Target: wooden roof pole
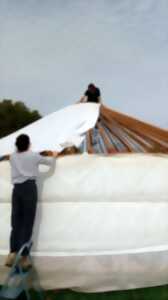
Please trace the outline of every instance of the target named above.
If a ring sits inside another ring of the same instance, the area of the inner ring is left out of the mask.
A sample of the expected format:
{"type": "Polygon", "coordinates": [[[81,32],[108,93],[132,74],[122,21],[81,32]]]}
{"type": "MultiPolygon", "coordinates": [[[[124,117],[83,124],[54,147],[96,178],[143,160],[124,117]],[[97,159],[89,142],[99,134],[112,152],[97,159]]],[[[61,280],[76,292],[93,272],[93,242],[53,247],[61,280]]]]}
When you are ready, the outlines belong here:
{"type": "MultiPolygon", "coordinates": [[[[129,144],[121,139],[113,130],[112,126],[109,121],[104,119],[104,123],[105,125],[114,136],[120,141],[122,145],[124,145],[128,151],[129,152],[135,152],[133,151],[132,150],[132,149],[129,144]]],[[[123,151],[118,151],[121,152],[123,151]]]]}
{"type": "Polygon", "coordinates": [[[140,136],[140,134],[131,129],[124,127],[119,123],[118,122],[118,127],[130,137],[131,139],[135,140],[135,142],[141,146],[146,152],[151,152],[152,149],[157,148],[162,146],[156,142],[156,143],[151,139],[145,136],[145,137],[140,136]],[[145,142],[145,141],[149,144],[148,146],[145,142]],[[141,140],[144,140],[144,143],[143,141],[141,140]]]}
{"type": "MultiPolygon", "coordinates": [[[[145,149],[146,144],[141,144],[138,139],[137,141],[135,138],[134,138],[127,132],[126,131],[119,123],[113,120],[111,123],[111,126],[113,126],[113,122],[116,128],[120,130],[119,134],[117,136],[117,134],[115,131],[116,136],[121,138],[122,142],[126,144],[131,150],[131,152],[136,152],[133,149],[132,145],[135,145],[135,148],[138,143],[138,147],[139,146],[144,149],[144,151],[145,153],[147,149],[145,149]],[[128,142],[127,143],[127,139],[132,139],[128,142]],[[123,133],[126,135],[125,137],[124,134],[122,138],[122,133],[123,133]]],[[[108,123],[108,120],[107,121],[108,123]]]]}
{"type": "Polygon", "coordinates": [[[118,122],[119,122],[126,127],[130,128],[134,128],[134,130],[142,132],[145,134],[152,136],[158,139],[163,140],[167,143],[168,143],[168,131],[157,127],[144,122],[138,120],[127,115],[122,114],[118,112],[112,110],[108,108],[103,105],[101,105],[100,112],[102,115],[103,116],[107,116],[108,118],[116,120],[118,122]]]}
{"type": "MultiPolygon", "coordinates": [[[[168,152],[168,147],[164,146],[160,141],[160,143],[157,141],[156,141],[152,138],[148,136],[144,135],[141,133],[136,131],[136,130],[125,127],[125,129],[131,131],[134,139],[138,138],[138,136],[140,137],[147,142],[153,147],[153,150],[156,150],[154,149],[158,150],[159,148],[166,153],[168,152]],[[136,134],[136,138],[135,136],[136,134]]],[[[120,126],[122,126],[121,123],[120,126]]],[[[129,134],[131,134],[130,132],[129,134]]]]}
{"type": "MultiPolygon", "coordinates": [[[[135,128],[136,127],[132,126],[131,130],[130,127],[126,125],[124,125],[127,129],[132,131],[136,133],[136,135],[138,135],[145,140],[146,140],[151,144],[152,144],[154,149],[159,149],[159,148],[163,150],[164,148],[164,152],[168,153],[167,152],[167,147],[164,146],[160,143],[154,140],[154,138],[157,138],[153,136],[151,138],[151,135],[149,138],[149,134],[148,132],[148,136],[147,136],[143,134],[142,133],[143,129],[142,131],[140,130],[135,129],[135,128]],[[134,129],[132,129],[133,127],[134,129]],[[153,140],[152,138],[153,137],[153,140]]],[[[106,118],[110,121],[113,119],[108,115],[110,114],[106,114],[105,117],[106,118]]],[[[123,123],[120,120],[119,122],[115,120],[115,122],[116,122],[121,126],[119,127],[123,127],[123,123]]],[[[164,140],[163,140],[163,142],[168,142],[164,140]]],[[[148,126],[150,126],[149,124],[148,126]]]]}
{"type": "Polygon", "coordinates": [[[86,134],[86,141],[88,152],[89,153],[91,154],[94,153],[94,149],[92,143],[92,129],[90,129],[86,134]]]}
{"type": "Polygon", "coordinates": [[[105,145],[106,149],[108,153],[115,153],[119,150],[114,146],[116,145],[111,144],[108,138],[107,139],[107,134],[105,132],[104,127],[103,129],[102,125],[99,124],[97,125],[99,130],[100,134],[101,135],[105,145]]]}
{"type": "Polygon", "coordinates": [[[153,150],[153,145],[149,146],[146,145],[145,142],[144,142],[138,138],[137,133],[136,136],[131,132],[127,132],[126,128],[123,127],[122,130],[138,143],[142,148],[145,148],[143,149],[147,152],[151,152],[152,148],[153,150]]]}
{"type": "Polygon", "coordinates": [[[168,147],[167,147],[160,143],[152,139],[151,137],[143,135],[144,134],[138,133],[138,135],[147,141],[152,144],[153,148],[155,151],[155,152],[159,150],[159,148],[161,152],[168,153],[168,147]]]}

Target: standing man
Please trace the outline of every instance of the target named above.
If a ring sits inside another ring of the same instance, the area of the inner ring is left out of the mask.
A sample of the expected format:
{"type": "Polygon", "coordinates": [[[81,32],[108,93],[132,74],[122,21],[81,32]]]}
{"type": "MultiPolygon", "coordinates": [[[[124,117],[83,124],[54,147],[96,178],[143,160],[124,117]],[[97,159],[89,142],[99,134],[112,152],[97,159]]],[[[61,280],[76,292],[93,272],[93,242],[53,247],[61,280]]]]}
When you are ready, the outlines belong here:
{"type": "MultiPolygon", "coordinates": [[[[57,152],[45,151],[40,154],[30,150],[31,145],[29,136],[25,134],[22,134],[17,137],[15,144],[17,150],[13,154],[4,156],[4,160],[10,160],[12,182],[14,186],[13,188],[12,197],[11,231],[10,238],[10,252],[6,260],[5,266],[11,267],[14,262],[17,253],[20,249],[25,243],[30,241],[32,234],[35,217],[36,213],[37,199],[38,197],[37,192],[36,179],[38,175],[38,168],[40,164],[50,165],[51,166],[54,162],[58,154],[57,152]],[[43,156],[52,156],[53,158],[48,158],[43,156]]],[[[28,258],[28,250],[24,251],[20,262],[23,268],[28,268],[32,266],[28,258]]]]}
{"type": "Polygon", "coordinates": [[[88,88],[82,97],[79,102],[81,103],[88,102],[97,103],[101,103],[101,96],[100,89],[97,87],[92,83],[91,82],[88,86],[88,88]]]}

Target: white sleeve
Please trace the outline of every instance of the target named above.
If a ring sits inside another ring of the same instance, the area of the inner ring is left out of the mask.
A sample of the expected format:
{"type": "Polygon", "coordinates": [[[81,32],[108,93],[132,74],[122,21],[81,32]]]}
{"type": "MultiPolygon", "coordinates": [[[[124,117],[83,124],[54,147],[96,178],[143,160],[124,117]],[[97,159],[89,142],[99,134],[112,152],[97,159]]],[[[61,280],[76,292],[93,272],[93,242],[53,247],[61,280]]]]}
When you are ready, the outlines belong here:
{"type": "Polygon", "coordinates": [[[51,166],[51,164],[52,166],[55,160],[55,158],[51,157],[45,157],[37,153],[36,154],[36,158],[37,164],[42,164],[51,166]]]}

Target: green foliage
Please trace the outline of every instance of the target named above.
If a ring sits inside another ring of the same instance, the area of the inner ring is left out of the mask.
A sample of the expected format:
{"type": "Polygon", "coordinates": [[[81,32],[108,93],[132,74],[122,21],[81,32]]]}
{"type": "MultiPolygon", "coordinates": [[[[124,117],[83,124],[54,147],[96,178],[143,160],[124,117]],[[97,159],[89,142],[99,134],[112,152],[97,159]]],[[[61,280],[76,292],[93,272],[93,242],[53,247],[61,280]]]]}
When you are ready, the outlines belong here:
{"type": "Polygon", "coordinates": [[[30,110],[23,102],[19,101],[15,102],[11,100],[5,99],[4,100],[0,102],[0,138],[1,138],[14,132],[19,129],[20,129],[33,122],[41,118],[40,113],[36,110],[30,110]]]}
{"type": "MultiPolygon", "coordinates": [[[[145,288],[132,290],[122,291],[107,292],[97,293],[81,293],[68,290],[45,291],[44,294],[45,295],[44,299],[49,300],[167,300],[168,298],[168,287],[166,284],[165,286],[161,286],[149,288],[145,288]]],[[[31,290],[31,300],[35,300],[39,299],[37,292],[31,290]]],[[[17,299],[20,300],[27,300],[26,296],[23,292],[17,299]]]]}
{"type": "MultiPolygon", "coordinates": [[[[159,286],[161,287],[146,288],[133,290],[121,291],[108,292],[96,293],[81,293],[68,290],[52,291],[45,292],[46,297],[43,299],[50,300],[167,300],[168,298],[168,286],[159,286]]],[[[37,300],[38,296],[36,292],[31,292],[31,299],[33,300],[37,300]]],[[[21,300],[25,299],[26,300],[26,296],[24,299],[23,297],[23,293],[17,300],[21,300]]]]}
{"type": "Polygon", "coordinates": [[[164,300],[168,299],[168,286],[161,286],[159,287],[147,288],[131,290],[123,291],[106,292],[102,293],[78,293],[71,291],[65,290],[67,291],[60,291],[60,293],[56,293],[52,295],[50,293],[50,297],[48,297],[48,300],[164,300]]]}

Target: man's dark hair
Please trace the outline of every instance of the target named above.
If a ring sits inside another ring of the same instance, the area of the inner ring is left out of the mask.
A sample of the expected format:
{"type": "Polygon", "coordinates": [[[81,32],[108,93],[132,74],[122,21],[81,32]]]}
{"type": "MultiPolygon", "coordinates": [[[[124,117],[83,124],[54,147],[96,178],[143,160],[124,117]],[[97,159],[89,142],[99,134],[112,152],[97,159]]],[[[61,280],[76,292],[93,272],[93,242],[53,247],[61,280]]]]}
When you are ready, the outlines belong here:
{"type": "Polygon", "coordinates": [[[22,134],[17,137],[15,145],[16,145],[18,151],[20,152],[27,151],[30,145],[30,140],[29,136],[25,134],[22,134]]]}
{"type": "Polygon", "coordinates": [[[88,89],[95,89],[95,85],[92,83],[91,82],[88,86],[88,89]]]}
{"type": "Polygon", "coordinates": [[[97,88],[96,87],[93,83],[90,83],[88,86],[88,91],[92,92],[90,93],[95,93],[97,88]]]}

